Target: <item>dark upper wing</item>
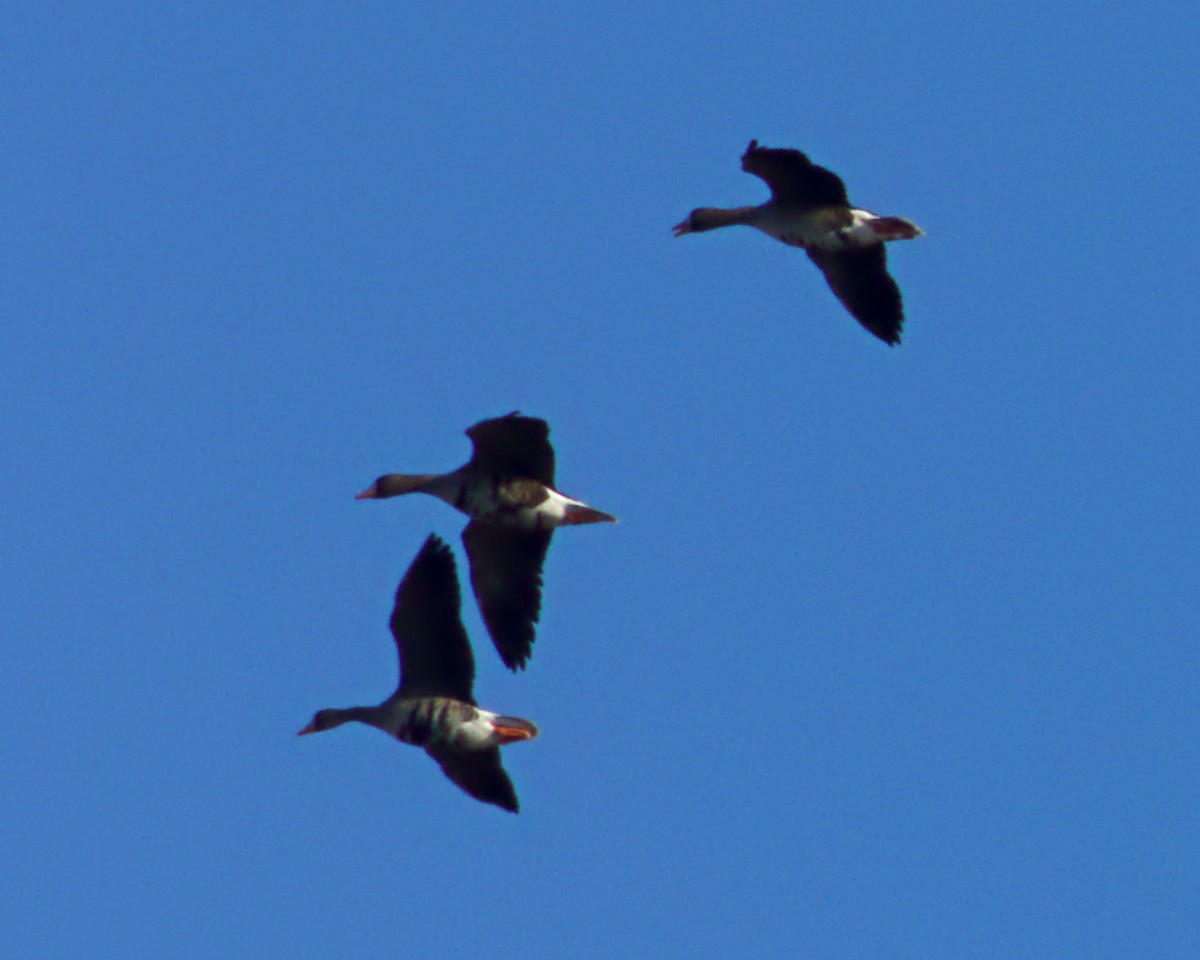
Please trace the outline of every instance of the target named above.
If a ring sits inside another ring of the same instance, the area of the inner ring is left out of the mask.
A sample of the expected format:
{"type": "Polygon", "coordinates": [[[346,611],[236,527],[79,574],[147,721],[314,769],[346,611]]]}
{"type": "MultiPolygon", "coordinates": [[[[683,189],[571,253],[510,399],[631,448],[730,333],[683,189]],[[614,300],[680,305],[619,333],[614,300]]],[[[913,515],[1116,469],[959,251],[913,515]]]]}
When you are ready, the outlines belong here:
{"type": "Polygon", "coordinates": [[[472,462],[495,476],[520,477],[533,479],[552,487],[554,483],[555,455],[549,440],[549,426],[545,420],[523,416],[516,411],[505,416],[482,421],[469,428],[466,432],[474,447],[472,462]]]}
{"type": "Polygon", "coordinates": [[[868,247],[836,251],[829,251],[809,248],[806,253],[822,271],[830,287],[849,312],[872,334],[891,345],[899,344],[903,319],[902,297],[899,288],[886,270],[886,254],[884,244],[880,243],[868,247]]]}
{"type": "Polygon", "coordinates": [[[519,803],[513,786],[502,765],[499,746],[484,750],[456,751],[430,749],[426,751],[438,762],[447,777],[472,797],[483,802],[493,804],[513,813],[519,812],[519,803]]]}
{"type": "Polygon", "coordinates": [[[430,535],[400,583],[390,624],[399,652],[401,678],[397,693],[401,696],[445,696],[473,704],[474,663],[467,635],[461,620],[461,599],[454,559],[449,547],[435,535],[430,535]]]}
{"type": "Polygon", "coordinates": [[[742,169],[766,181],[775,200],[800,207],[817,207],[849,204],[845,186],[841,179],[831,171],[812,163],[806,155],[798,150],[760,147],[756,141],[752,141],[742,157],[742,169]]]}
{"type": "Polygon", "coordinates": [[[524,531],[472,520],[464,530],[462,538],[469,559],[471,582],[486,626],[505,665],[513,670],[524,668],[531,654],[535,635],[534,625],[540,616],[542,569],[551,539],[551,531],[524,531]]]}

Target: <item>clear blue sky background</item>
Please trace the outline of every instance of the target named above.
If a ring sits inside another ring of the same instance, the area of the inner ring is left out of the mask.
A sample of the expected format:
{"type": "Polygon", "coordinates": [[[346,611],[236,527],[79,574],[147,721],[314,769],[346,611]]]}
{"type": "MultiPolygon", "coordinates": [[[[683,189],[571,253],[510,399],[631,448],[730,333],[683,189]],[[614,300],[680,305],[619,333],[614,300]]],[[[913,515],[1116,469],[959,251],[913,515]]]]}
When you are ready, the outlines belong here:
{"type": "Polygon", "coordinates": [[[1196,591],[1198,17],[1193,4],[739,3],[577,4],[39,3],[9,8],[1,35],[0,427],[5,644],[0,951],[11,957],[955,958],[1194,957],[1200,949],[1196,591]],[[356,504],[351,497],[383,470],[449,470],[468,456],[465,426],[516,408],[551,420],[562,487],[623,521],[561,533],[550,555],[540,641],[527,674],[503,671],[468,601],[482,704],[537,720],[544,736],[505,753],[524,806],[516,818],[458,793],[424,755],[360,726],[300,741],[293,735],[318,707],[377,702],[394,689],[396,665],[386,623],[397,580],[430,530],[458,543],[463,518],[432,499],[356,504]],[[695,206],[757,203],[767,192],[738,166],[748,139],[801,148],[843,175],[857,204],[914,219],[929,235],[891,249],[909,313],[904,346],[889,351],[848,318],[804,256],[747,229],[672,240],[669,227],[695,206]]]}

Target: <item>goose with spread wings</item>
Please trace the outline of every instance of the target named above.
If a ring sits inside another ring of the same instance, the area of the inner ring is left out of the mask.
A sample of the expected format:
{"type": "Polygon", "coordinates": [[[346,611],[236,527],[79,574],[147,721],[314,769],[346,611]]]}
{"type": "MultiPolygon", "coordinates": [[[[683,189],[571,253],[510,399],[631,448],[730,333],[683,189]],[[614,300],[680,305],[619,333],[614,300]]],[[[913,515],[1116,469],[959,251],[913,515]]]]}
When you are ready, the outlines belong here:
{"type": "Polygon", "coordinates": [[[455,563],[448,545],[431,534],[399,584],[390,624],[400,659],[400,683],[394,694],[377,706],[321,709],[298,734],[303,735],[329,730],[352,720],[369,724],[405,743],[423,747],[452,781],[473,798],[515,813],[520,809],[515,790],[502,765],[499,747],[538,736],[538,727],[528,720],[496,714],[478,707],[473,696],[474,662],[468,638],[461,620],[461,600],[455,563]]]}
{"type": "Polygon", "coordinates": [[[771,199],[760,205],[727,209],[699,207],[673,228],[676,237],[733,225],[749,225],[791,246],[803,248],[825,276],[829,286],[848,311],[873,335],[890,345],[899,344],[904,317],[900,289],[887,271],[885,242],[920,237],[924,232],[909,220],[893,216],[884,217],[851,206],[844,183],[835,173],[815,164],[799,150],[762,147],[753,139],[742,157],[742,169],[762,179],[771,190],[771,199]]]}
{"type": "Polygon", "coordinates": [[[505,665],[514,671],[525,667],[531,654],[541,605],[542,569],[555,527],[616,521],[614,517],[555,490],[555,454],[550,442],[547,421],[515,413],[479,422],[465,431],[474,446],[470,462],[445,474],[385,474],[355,498],[380,499],[419,492],[440,498],[472,518],[461,535],[469,559],[471,582],[486,626],[505,665]]]}

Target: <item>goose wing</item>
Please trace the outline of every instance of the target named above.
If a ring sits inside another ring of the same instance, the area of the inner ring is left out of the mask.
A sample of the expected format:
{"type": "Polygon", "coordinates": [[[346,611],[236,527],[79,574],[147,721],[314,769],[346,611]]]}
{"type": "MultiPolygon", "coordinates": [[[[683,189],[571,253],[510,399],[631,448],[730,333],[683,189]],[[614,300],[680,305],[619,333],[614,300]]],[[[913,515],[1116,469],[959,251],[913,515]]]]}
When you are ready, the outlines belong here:
{"type": "Polygon", "coordinates": [[[505,416],[482,421],[467,429],[466,434],[471,440],[474,448],[472,463],[491,476],[526,478],[536,480],[548,486],[554,487],[555,455],[549,440],[549,426],[545,420],[523,416],[516,411],[505,416]]]}
{"type": "Polygon", "coordinates": [[[448,697],[473,704],[474,661],[466,632],[461,620],[461,597],[455,562],[450,548],[436,535],[430,535],[399,584],[390,625],[398,649],[400,664],[400,683],[396,694],[401,697],[432,696],[448,697]]]}
{"type": "Polygon", "coordinates": [[[899,344],[903,319],[902,297],[899,288],[887,271],[885,246],[881,243],[866,247],[836,251],[811,248],[806,251],[811,260],[821,269],[831,289],[845,307],[869,332],[890,345],[899,344]]]}
{"type": "Polygon", "coordinates": [[[828,206],[849,206],[846,188],[841,178],[831,171],[812,163],[806,155],[798,150],[760,147],[753,139],[742,157],[742,169],[762,179],[769,187],[775,200],[801,208],[816,208],[828,206]]]}
{"type": "Polygon", "coordinates": [[[483,802],[493,804],[513,813],[519,812],[519,804],[513,785],[502,765],[499,746],[483,750],[427,750],[448,778],[472,797],[483,802]]]}
{"type": "Polygon", "coordinates": [[[523,669],[531,655],[535,634],[534,624],[539,620],[541,601],[542,571],[552,534],[547,530],[526,531],[472,520],[464,530],[461,537],[469,559],[471,583],[484,621],[503,662],[511,670],[523,669]]]}

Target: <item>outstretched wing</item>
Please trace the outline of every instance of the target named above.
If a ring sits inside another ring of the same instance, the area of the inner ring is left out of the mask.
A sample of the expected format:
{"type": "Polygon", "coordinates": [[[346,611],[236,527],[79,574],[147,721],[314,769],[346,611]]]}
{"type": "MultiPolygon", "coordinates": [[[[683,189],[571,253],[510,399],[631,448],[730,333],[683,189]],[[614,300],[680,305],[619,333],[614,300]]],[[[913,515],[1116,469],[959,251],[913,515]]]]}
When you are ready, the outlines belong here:
{"type": "Polygon", "coordinates": [[[428,749],[427,751],[438,763],[446,776],[469,795],[480,801],[496,805],[512,813],[518,813],[519,805],[513,785],[502,765],[499,746],[483,750],[463,750],[457,751],[428,749]]]}
{"type": "Polygon", "coordinates": [[[397,695],[404,697],[425,696],[443,696],[473,704],[474,663],[467,635],[461,620],[461,598],[454,558],[448,546],[435,535],[430,535],[400,583],[390,624],[398,649],[400,662],[400,682],[397,695]]]}
{"type": "Polygon", "coordinates": [[[461,537],[469,559],[471,581],[483,619],[503,662],[511,670],[523,669],[531,655],[535,634],[534,624],[539,620],[541,601],[542,569],[551,539],[551,531],[525,531],[472,520],[464,530],[461,537]]]}
{"type": "Polygon", "coordinates": [[[846,189],[842,180],[833,172],[812,163],[806,155],[798,150],[760,147],[753,139],[742,157],[742,170],[761,178],[770,187],[774,200],[801,208],[814,208],[849,204],[846,189]]]}
{"type": "Polygon", "coordinates": [[[890,345],[899,344],[903,319],[902,297],[898,286],[887,272],[885,246],[881,243],[870,246],[839,251],[830,251],[813,248],[807,249],[808,256],[822,271],[831,289],[846,308],[869,332],[890,345]]]}
{"type": "Polygon", "coordinates": [[[505,416],[482,421],[467,429],[466,434],[471,440],[474,448],[472,463],[492,476],[524,478],[536,480],[548,486],[554,487],[555,455],[549,440],[549,426],[545,420],[523,416],[516,411],[505,416]]]}

